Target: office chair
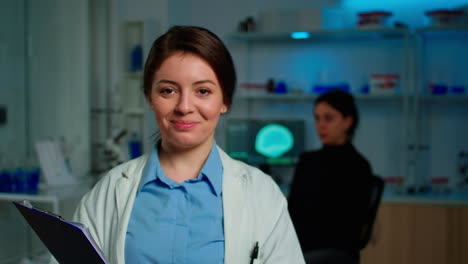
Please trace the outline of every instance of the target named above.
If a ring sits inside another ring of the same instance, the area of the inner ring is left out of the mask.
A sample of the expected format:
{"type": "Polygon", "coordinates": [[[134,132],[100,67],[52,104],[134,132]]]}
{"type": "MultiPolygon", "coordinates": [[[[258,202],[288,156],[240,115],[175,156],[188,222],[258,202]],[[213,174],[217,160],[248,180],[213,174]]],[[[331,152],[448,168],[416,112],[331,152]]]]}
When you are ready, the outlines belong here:
{"type": "MultiPolygon", "coordinates": [[[[378,175],[372,175],[371,180],[370,196],[367,214],[362,229],[359,247],[360,250],[365,249],[371,238],[378,208],[379,208],[384,187],[384,181],[378,175]]],[[[354,256],[344,250],[329,248],[327,249],[315,250],[312,252],[306,252],[304,255],[307,264],[359,264],[359,256],[354,256]]]]}
{"type": "Polygon", "coordinates": [[[368,210],[368,214],[365,221],[364,226],[363,224],[361,239],[359,248],[361,250],[365,248],[369,242],[371,238],[376,217],[378,208],[379,208],[384,188],[384,180],[380,177],[374,174],[371,178],[371,190],[368,210]]]}

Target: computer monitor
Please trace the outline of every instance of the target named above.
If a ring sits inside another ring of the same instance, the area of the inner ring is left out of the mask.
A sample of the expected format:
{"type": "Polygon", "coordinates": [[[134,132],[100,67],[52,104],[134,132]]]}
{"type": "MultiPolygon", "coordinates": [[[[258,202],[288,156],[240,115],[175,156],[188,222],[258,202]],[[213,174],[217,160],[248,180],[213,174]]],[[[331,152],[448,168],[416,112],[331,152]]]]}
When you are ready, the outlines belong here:
{"type": "Polygon", "coordinates": [[[226,151],[232,157],[246,162],[253,165],[268,164],[291,164],[295,162],[304,149],[304,144],[305,124],[304,120],[276,119],[265,120],[255,119],[229,119],[227,123],[226,140],[226,151]]]}

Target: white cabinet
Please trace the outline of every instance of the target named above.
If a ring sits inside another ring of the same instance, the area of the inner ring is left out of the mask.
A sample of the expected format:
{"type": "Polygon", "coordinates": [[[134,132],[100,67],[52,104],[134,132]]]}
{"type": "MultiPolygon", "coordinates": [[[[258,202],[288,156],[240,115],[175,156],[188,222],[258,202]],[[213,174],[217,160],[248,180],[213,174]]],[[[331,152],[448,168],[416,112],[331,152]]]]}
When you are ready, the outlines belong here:
{"type": "MultiPolygon", "coordinates": [[[[414,104],[415,124],[414,122],[415,140],[412,156],[415,162],[414,171],[414,178],[415,186],[419,188],[429,188],[431,183],[435,179],[448,179],[446,184],[453,191],[462,191],[459,185],[460,181],[465,181],[465,192],[468,184],[468,176],[465,171],[465,176],[460,175],[459,166],[459,156],[460,152],[468,153],[468,72],[466,66],[468,59],[468,26],[460,27],[423,28],[415,31],[417,58],[417,79],[414,104]]],[[[465,165],[468,166],[468,156],[465,160],[465,165]]]]}
{"type": "Polygon", "coordinates": [[[316,95],[311,93],[313,85],[322,83],[331,85],[347,83],[355,96],[360,112],[361,119],[354,141],[357,148],[369,159],[375,173],[384,176],[406,176],[408,172],[408,120],[410,99],[409,95],[411,79],[410,34],[407,29],[380,29],[376,30],[334,30],[310,32],[310,37],[306,39],[292,39],[288,33],[236,33],[231,36],[232,45],[238,48],[233,51],[234,60],[243,62],[236,64],[241,85],[246,82],[252,84],[265,83],[271,78],[277,81],[284,81],[292,93],[284,94],[270,94],[258,92],[251,94],[244,88],[240,88],[228,118],[293,119],[302,119],[305,123],[305,149],[309,150],[319,148],[321,144],[315,132],[312,106],[316,95]],[[374,73],[383,74],[399,74],[400,84],[395,94],[362,94],[361,87],[368,82],[369,75],[374,73]]]}

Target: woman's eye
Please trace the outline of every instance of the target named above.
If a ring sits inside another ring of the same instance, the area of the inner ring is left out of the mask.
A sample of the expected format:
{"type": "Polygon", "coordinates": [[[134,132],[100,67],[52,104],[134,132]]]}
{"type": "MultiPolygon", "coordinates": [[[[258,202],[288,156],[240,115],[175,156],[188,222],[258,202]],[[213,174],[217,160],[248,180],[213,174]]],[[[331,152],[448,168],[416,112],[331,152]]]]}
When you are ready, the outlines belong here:
{"type": "Polygon", "coordinates": [[[334,120],[335,119],[331,116],[325,116],[324,120],[327,122],[330,122],[334,120]]]}
{"type": "Polygon", "coordinates": [[[199,89],[199,93],[203,95],[207,95],[210,94],[210,90],[209,89],[201,88],[203,89],[199,89]]]}
{"type": "Polygon", "coordinates": [[[160,93],[163,94],[169,94],[174,93],[174,89],[170,88],[162,88],[161,90],[160,88],[160,93]]]}

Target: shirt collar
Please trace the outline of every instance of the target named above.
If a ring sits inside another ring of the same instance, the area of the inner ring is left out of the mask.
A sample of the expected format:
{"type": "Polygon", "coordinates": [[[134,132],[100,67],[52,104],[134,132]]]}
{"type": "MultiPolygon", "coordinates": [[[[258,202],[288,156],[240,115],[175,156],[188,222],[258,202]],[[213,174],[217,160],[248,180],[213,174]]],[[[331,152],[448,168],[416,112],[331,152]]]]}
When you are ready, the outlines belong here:
{"type": "MultiPolygon", "coordinates": [[[[221,159],[218,151],[216,142],[214,142],[208,158],[203,166],[201,171],[197,179],[192,179],[189,181],[202,180],[206,179],[209,183],[212,188],[213,193],[217,196],[221,195],[222,189],[222,183],[223,167],[221,159]]],[[[142,178],[139,185],[138,191],[140,191],[143,186],[157,179],[161,180],[163,182],[172,188],[179,186],[181,185],[169,179],[165,174],[160,164],[158,152],[158,143],[153,149],[149,156],[142,173],[142,178]]]]}
{"type": "Polygon", "coordinates": [[[158,174],[163,171],[160,165],[158,154],[158,144],[156,144],[150,154],[142,172],[141,180],[138,189],[138,193],[142,188],[143,186],[152,181],[156,179],[158,174]]]}
{"type": "Polygon", "coordinates": [[[215,194],[218,196],[222,193],[222,183],[223,167],[221,159],[218,151],[216,142],[214,142],[210,153],[201,171],[201,176],[207,178],[211,185],[215,194]]]}

